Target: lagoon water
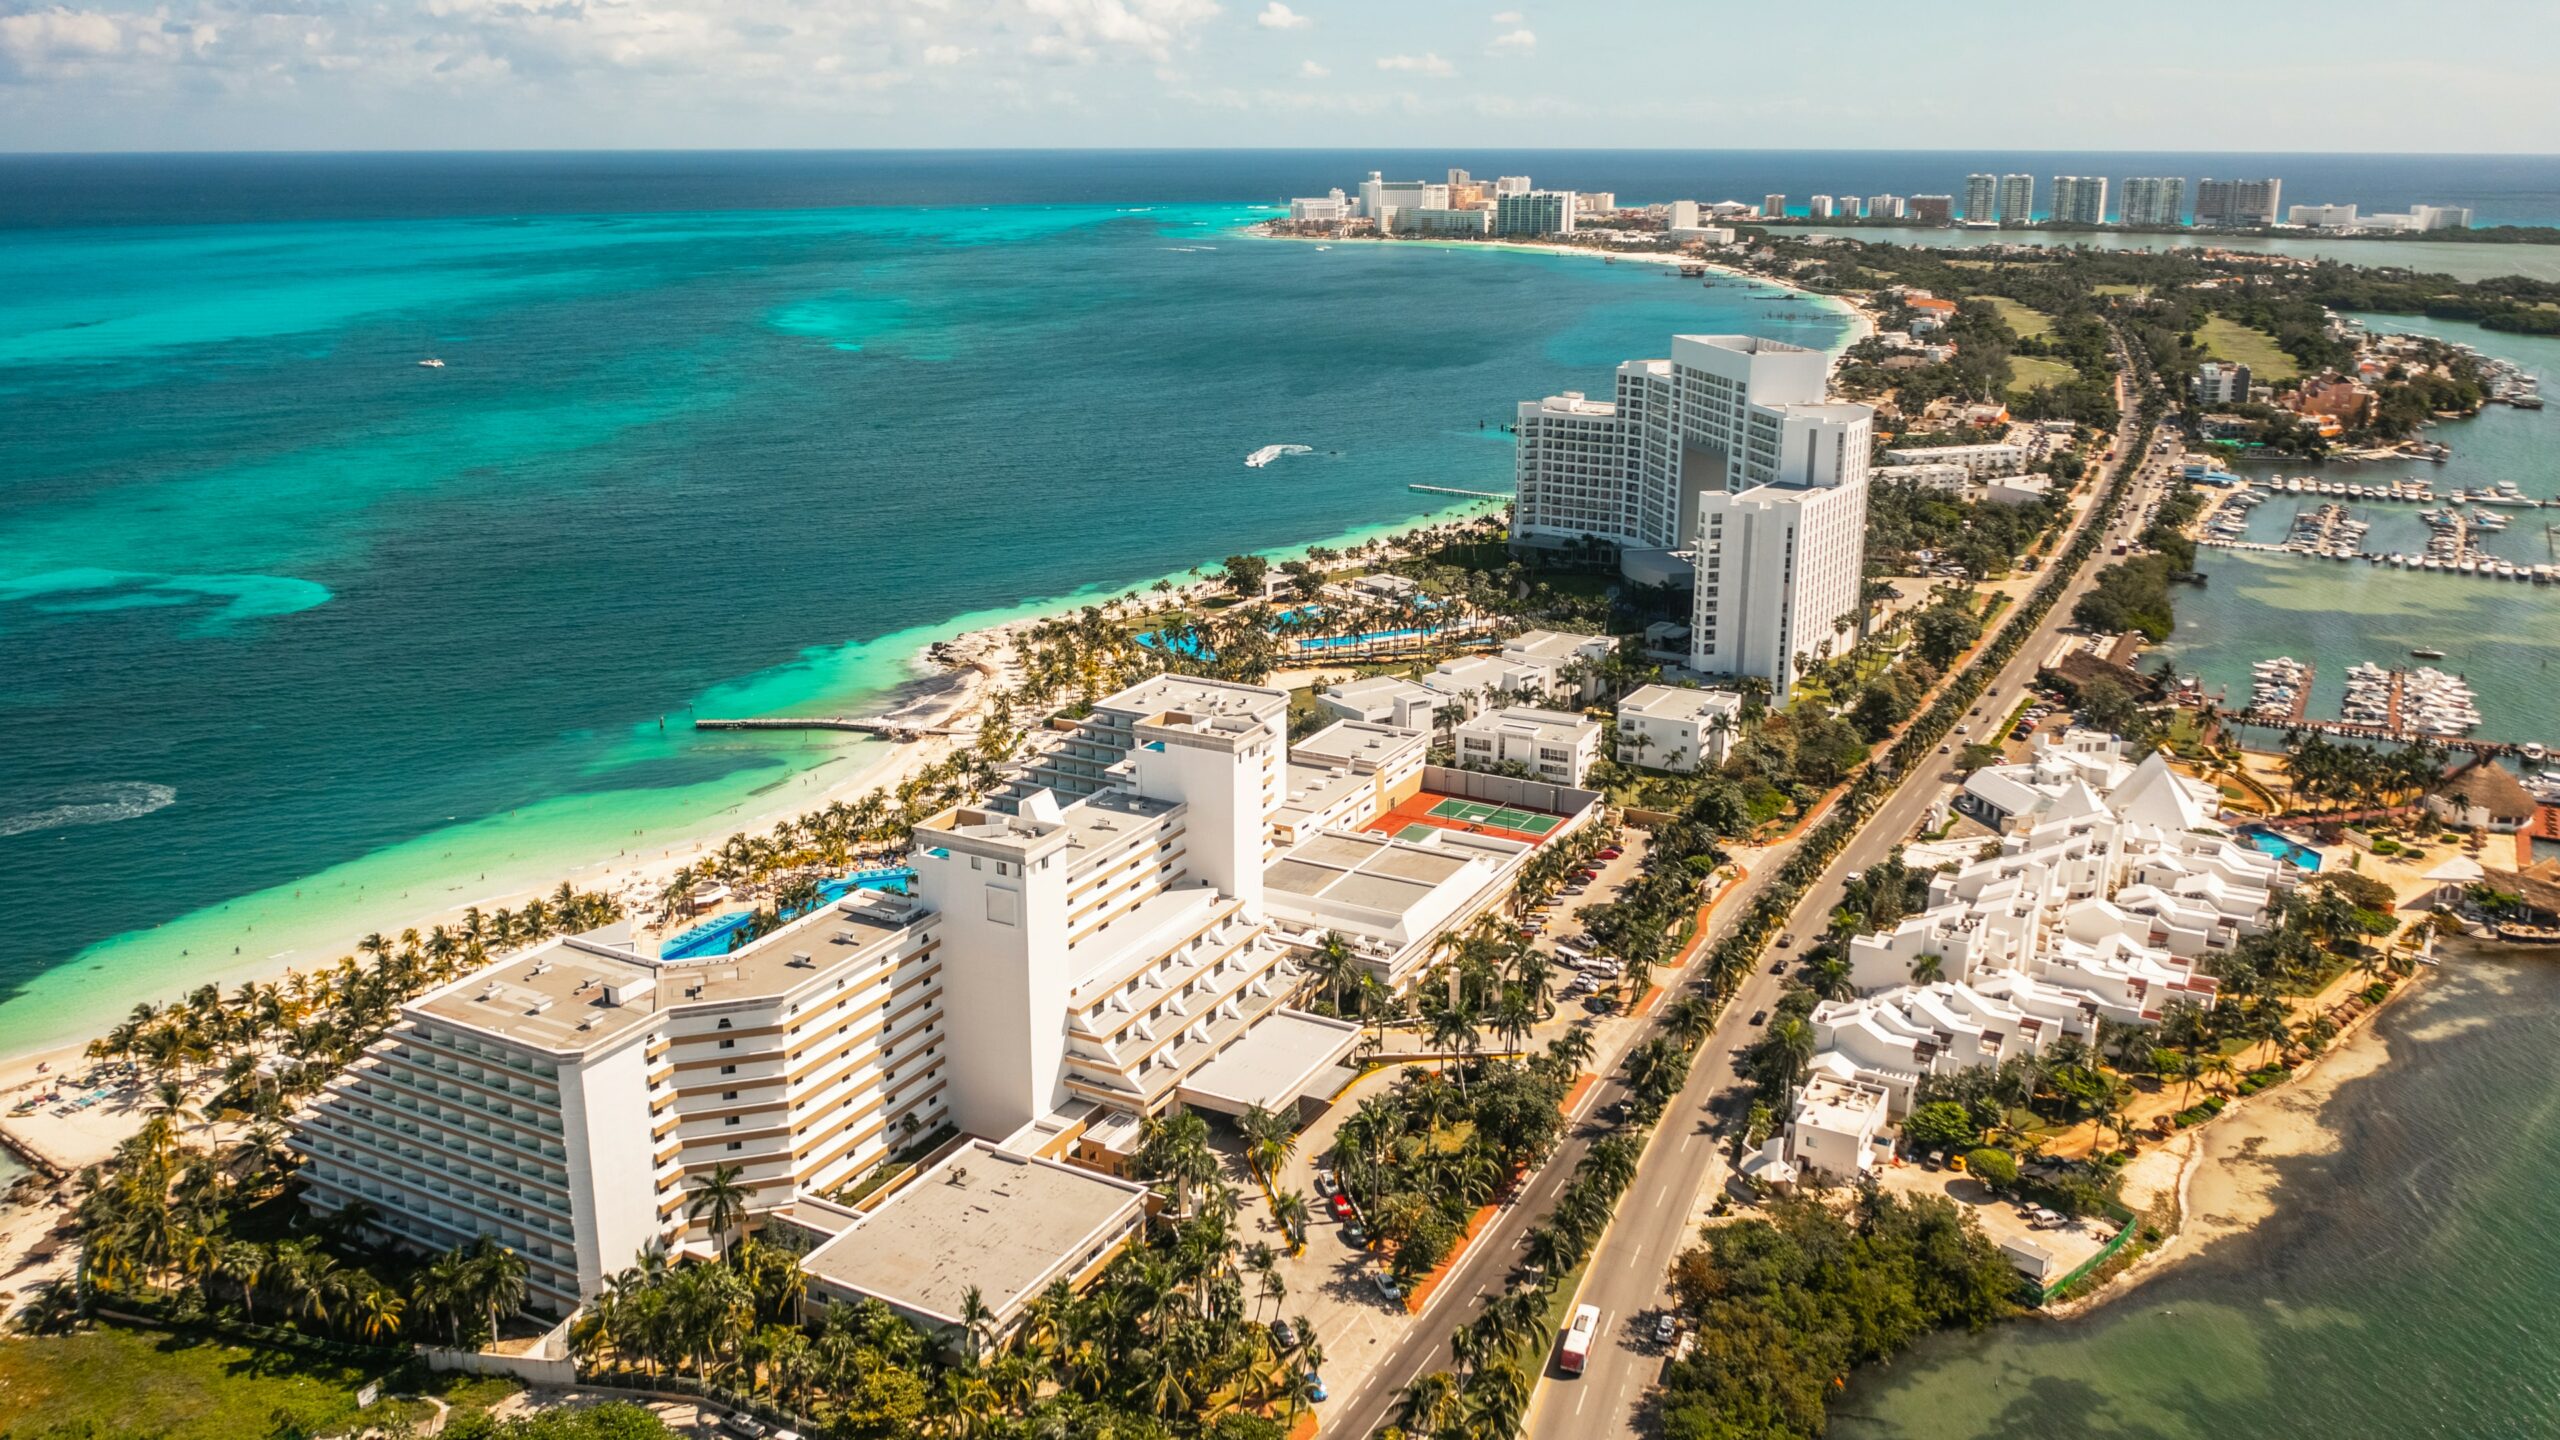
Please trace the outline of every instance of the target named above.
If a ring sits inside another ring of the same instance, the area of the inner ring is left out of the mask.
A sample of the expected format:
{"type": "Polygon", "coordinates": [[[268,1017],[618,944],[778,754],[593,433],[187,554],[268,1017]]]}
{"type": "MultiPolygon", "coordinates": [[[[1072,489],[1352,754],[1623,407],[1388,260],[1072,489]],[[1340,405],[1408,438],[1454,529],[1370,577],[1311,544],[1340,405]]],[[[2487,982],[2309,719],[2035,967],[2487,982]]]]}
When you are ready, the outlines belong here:
{"type": "Polygon", "coordinates": [[[2551,1101],[2551,1055],[2560,1049],[2560,957],[2454,945],[2443,973],[2376,1019],[2390,1058],[2377,1071],[2339,1084],[2318,1118],[2337,1140],[2330,1152],[2274,1161],[2273,1213],[2255,1229],[2206,1248],[2082,1320],[2056,1326],[2031,1322],[1924,1342],[1895,1366],[1857,1379],[1835,1410],[1834,1440],[2230,1440],[2471,1440],[2560,1434],[2560,1389],[2549,1363],[2549,1338],[2560,1329],[2560,1266],[2550,1242],[2560,1231],[2560,1109],[2551,1101]]]}
{"type": "MultiPolygon", "coordinates": [[[[0,945],[0,1053],[83,1035],[132,1005],[247,969],[328,961],[351,936],[490,895],[506,877],[547,875],[779,807],[873,753],[864,742],[691,733],[689,715],[860,711],[915,678],[910,658],[928,638],[1084,593],[1110,593],[1234,553],[1356,534],[1446,509],[1410,482],[1507,491],[1514,402],[1569,387],[1605,394],[1619,359],[1663,352],[1673,331],[1750,330],[1827,348],[1846,332],[1840,311],[1752,286],[1682,284],[1663,268],[1511,253],[1263,242],[1235,232],[1266,211],[1177,200],[1215,191],[1198,156],[1122,163],[1112,203],[960,204],[897,162],[687,159],[634,179],[627,158],[553,158],[529,170],[523,159],[375,165],[304,195],[248,162],[161,160],[152,186],[101,184],[117,223],[55,209],[31,186],[0,246],[0,436],[0,858],[15,903],[0,945]],[[269,218],[191,221],[267,194],[269,218]],[[1277,442],[1313,447],[1254,470],[1244,457],[1277,442]]],[[[977,170],[981,201],[1057,193],[1081,161],[1066,155],[977,170]]]]}
{"type": "MultiPolygon", "coordinates": [[[[2207,586],[2176,590],[2177,631],[2164,656],[2245,705],[2252,663],[2282,654],[2317,665],[2308,714],[2313,718],[2337,719],[2349,665],[2367,661],[2385,666],[2427,664],[2461,674],[2474,686],[2483,718],[2478,736],[2501,740],[2560,741],[2560,588],[2411,572],[2357,562],[2206,549],[2198,553],[2207,586]],[[2409,657],[2411,648],[2442,649],[2446,659],[2420,662],[2409,657]]],[[[2376,484],[2411,473],[2431,479],[2440,492],[2512,480],[2528,497],[2560,499],[2560,409],[2528,411],[2493,405],[2475,419],[2441,424],[2434,433],[2454,450],[2446,463],[2235,463],[2236,470],[2376,484]]],[[[2490,332],[2473,325],[2398,316],[2369,316],[2373,329],[2426,333],[2467,343],[2560,382],[2560,340],[2490,332]]],[[[2550,564],[2560,550],[2560,510],[2509,510],[2510,529],[2483,539],[2489,551],[2518,564],[2550,564]]],[[[2383,552],[2422,552],[2428,532],[2415,505],[2345,502],[2351,514],[2373,524],[2363,548],[2383,552]]],[[[2278,495],[2252,514],[2249,539],[2281,543],[2296,513],[2324,501],[2278,495]]]]}

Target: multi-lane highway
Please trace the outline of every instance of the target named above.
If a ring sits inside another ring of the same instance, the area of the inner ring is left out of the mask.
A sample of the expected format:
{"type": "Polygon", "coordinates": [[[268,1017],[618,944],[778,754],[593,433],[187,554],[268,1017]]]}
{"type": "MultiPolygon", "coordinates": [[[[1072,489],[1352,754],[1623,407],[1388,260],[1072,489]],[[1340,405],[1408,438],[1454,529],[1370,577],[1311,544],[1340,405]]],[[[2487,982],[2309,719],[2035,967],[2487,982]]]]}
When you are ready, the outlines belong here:
{"type": "MultiPolygon", "coordinates": [[[[1635,1435],[1665,1356],[1652,1339],[1654,1320],[1670,1300],[1666,1280],[1671,1262],[1697,1238],[1689,1222],[1698,1196],[1727,1179],[1726,1149],[1710,1106],[1744,1082],[1735,1070],[1738,1056],[1760,1034],[1750,1018],[1777,1002],[1785,979],[1757,965],[1704,1043],[1684,1091],[1669,1108],[1614,1221],[1596,1250],[1579,1299],[1601,1309],[1601,1327],[1582,1377],[1549,1376],[1536,1397],[1527,1433],[1535,1437],[1635,1435]]],[[[2130,404],[2117,439],[2118,463],[2141,467],[2095,554],[1985,692],[1971,726],[1977,735],[2001,723],[2028,685],[2115,543],[2130,540],[2144,528],[2143,515],[2160,493],[2165,469],[2154,456],[2129,454],[2134,420],[2130,404]]],[[[1850,873],[1871,868],[1904,844],[1954,777],[1951,753],[1915,766],[1809,889],[1788,922],[1800,956],[1824,930],[1850,873]]]]}
{"type": "MultiPolygon", "coordinates": [[[[1602,1327],[1584,1376],[1548,1376],[1535,1399],[1526,1433],[1556,1437],[1635,1433],[1642,1404],[1662,1361],[1642,1320],[1664,1305],[1669,1262],[1694,1238],[1689,1225],[1694,1202],[1708,1184],[1721,1181],[1723,1160],[1709,1104],[1735,1084],[1734,1055],[1755,1036],[1749,1017],[1777,1000],[1782,979],[1756,966],[1705,1042],[1684,1090],[1667,1109],[1614,1221],[1595,1252],[1579,1298],[1602,1309],[1602,1327]]],[[[1585,1148],[1604,1131],[1583,1123],[1496,1217],[1354,1394],[1338,1396],[1323,1417],[1328,1433],[1367,1437],[1393,1418],[1404,1388],[1421,1375],[1451,1366],[1450,1340],[1512,1276],[1522,1235],[1550,1212],[1585,1148]]],[[[1789,924],[1799,937],[1819,933],[1847,872],[1872,865],[1904,842],[1950,775],[1943,763],[1932,763],[1908,774],[1810,891],[1789,924]]],[[[1981,704],[1983,722],[1996,725],[2030,680],[2100,561],[2092,560],[2002,671],[1981,704]]],[[[2127,403],[2116,464],[2144,466],[2140,483],[2119,508],[2121,518],[2097,548],[2098,557],[2141,530],[2141,514],[2159,492],[2163,472],[2153,456],[2132,454],[2133,408],[2127,403]]],[[[1771,849],[1719,904],[1709,933],[1694,950],[1701,957],[1749,909],[1799,843],[1792,841],[1771,849]]],[[[1586,1098],[1583,1115],[1599,1114],[1625,1092],[1614,1074],[1586,1098]]],[[[2104,485],[2095,483],[2076,528],[2089,524],[2104,485]]],[[[1690,983],[1690,973],[1662,976],[1667,985],[1690,983]]]]}

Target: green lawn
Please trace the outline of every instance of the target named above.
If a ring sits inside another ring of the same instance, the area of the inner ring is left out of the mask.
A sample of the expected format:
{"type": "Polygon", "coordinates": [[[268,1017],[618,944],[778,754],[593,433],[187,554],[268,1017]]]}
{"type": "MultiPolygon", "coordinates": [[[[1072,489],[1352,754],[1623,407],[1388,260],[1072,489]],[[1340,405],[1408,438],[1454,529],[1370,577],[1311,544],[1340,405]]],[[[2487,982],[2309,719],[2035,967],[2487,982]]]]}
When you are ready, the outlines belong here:
{"type": "Polygon", "coordinates": [[[2014,374],[2007,391],[2013,395],[2023,395],[2039,386],[2061,386],[2076,378],[2077,371],[2067,363],[2046,358],[2029,356],[2012,356],[2010,362],[2014,374]]]}
{"type": "MultiPolygon", "coordinates": [[[[403,1356],[386,1351],[379,1366],[356,1368],[290,1351],[249,1349],[190,1336],[107,1325],[86,1333],[0,1341],[0,1435],[50,1433],[153,1436],[161,1440],[228,1440],[272,1434],[280,1412],[313,1429],[344,1430],[358,1414],[354,1393],[370,1380],[399,1366],[403,1356]]],[[[458,1407],[493,1404],[513,1388],[510,1382],[455,1375],[453,1387],[440,1392],[458,1407]]]]}
{"type": "Polygon", "coordinates": [[[2291,356],[2278,347],[2273,336],[2217,315],[2205,317],[2198,337],[2203,348],[2216,358],[2248,366],[2254,380],[2272,382],[2295,379],[2299,373],[2299,367],[2291,356]]]}
{"type": "Polygon", "coordinates": [[[1993,306],[2010,329],[2021,338],[2038,338],[2051,334],[2053,327],[2049,316],[2009,297],[1989,295],[1976,295],[1968,298],[1985,302],[1993,306]]]}

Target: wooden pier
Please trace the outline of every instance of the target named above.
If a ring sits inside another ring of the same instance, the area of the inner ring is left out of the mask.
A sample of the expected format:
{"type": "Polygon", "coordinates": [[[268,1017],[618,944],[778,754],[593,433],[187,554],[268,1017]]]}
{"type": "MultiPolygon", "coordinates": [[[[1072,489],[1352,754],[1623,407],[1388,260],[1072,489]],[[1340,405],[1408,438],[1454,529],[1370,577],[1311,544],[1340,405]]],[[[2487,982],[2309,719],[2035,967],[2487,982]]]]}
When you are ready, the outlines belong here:
{"type": "Polygon", "coordinates": [[[1517,497],[1511,492],[1490,492],[1461,488],[1417,483],[1408,484],[1408,490],[1416,492],[1495,500],[1512,500],[1517,497]]]}
{"type": "MultiPolygon", "coordinates": [[[[2248,711],[2232,711],[2209,705],[2206,709],[2225,722],[2267,729],[2296,730],[2340,738],[2370,740],[2404,744],[2426,742],[2484,757],[2522,756],[2524,743],[2491,741],[2418,732],[2379,724],[2338,720],[2311,720],[2298,717],[2289,721],[2276,720],[2248,711]]],[[[2545,754],[2560,754],[2560,742],[2540,742],[2545,754]]]]}

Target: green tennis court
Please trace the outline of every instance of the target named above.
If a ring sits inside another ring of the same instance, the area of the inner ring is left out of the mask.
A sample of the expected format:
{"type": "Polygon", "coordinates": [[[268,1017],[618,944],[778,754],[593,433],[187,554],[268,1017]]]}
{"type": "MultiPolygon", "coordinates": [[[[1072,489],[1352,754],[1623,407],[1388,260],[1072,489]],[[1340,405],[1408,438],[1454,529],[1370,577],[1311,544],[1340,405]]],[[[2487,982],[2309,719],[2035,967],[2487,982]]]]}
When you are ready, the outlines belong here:
{"type": "Polygon", "coordinates": [[[1432,817],[1489,826],[1542,836],[1556,827],[1561,821],[1555,817],[1483,803],[1451,798],[1442,800],[1427,813],[1432,817]]]}
{"type": "Polygon", "coordinates": [[[1436,832],[1438,828],[1417,822],[1406,825],[1399,830],[1397,838],[1409,842],[1419,842],[1425,840],[1436,832]]]}

